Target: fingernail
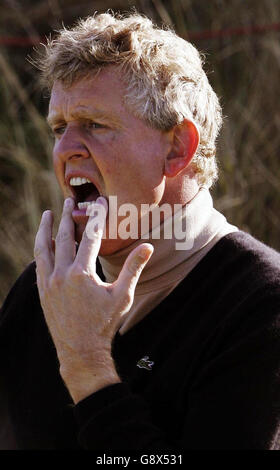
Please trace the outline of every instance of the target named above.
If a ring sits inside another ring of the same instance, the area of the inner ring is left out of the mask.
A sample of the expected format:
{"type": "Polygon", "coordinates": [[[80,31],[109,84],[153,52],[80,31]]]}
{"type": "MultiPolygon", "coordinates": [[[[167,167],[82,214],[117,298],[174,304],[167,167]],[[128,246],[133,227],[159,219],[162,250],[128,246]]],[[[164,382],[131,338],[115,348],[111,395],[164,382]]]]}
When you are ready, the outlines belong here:
{"type": "Polygon", "coordinates": [[[142,247],[139,253],[139,257],[144,260],[146,260],[150,258],[153,253],[154,249],[152,245],[149,246],[150,250],[148,250],[148,247],[142,247]],[[152,251],[151,249],[152,247],[152,251]]]}
{"type": "Polygon", "coordinates": [[[51,211],[49,210],[45,210],[42,215],[42,219],[45,218],[49,217],[51,213],[51,211]]]}
{"type": "Polygon", "coordinates": [[[66,207],[70,207],[73,203],[73,199],[69,197],[65,199],[64,204],[65,209],[66,207]]]}
{"type": "Polygon", "coordinates": [[[106,198],[102,196],[99,196],[96,201],[96,203],[101,205],[105,208],[106,212],[107,215],[108,209],[108,203],[106,198]]]}
{"type": "Polygon", "coordinates": [[[108,205],[106,198],[102,196],[100,196],[96,199],[96,203],[102,204],[103,205],[107,207],[108,205]]]}

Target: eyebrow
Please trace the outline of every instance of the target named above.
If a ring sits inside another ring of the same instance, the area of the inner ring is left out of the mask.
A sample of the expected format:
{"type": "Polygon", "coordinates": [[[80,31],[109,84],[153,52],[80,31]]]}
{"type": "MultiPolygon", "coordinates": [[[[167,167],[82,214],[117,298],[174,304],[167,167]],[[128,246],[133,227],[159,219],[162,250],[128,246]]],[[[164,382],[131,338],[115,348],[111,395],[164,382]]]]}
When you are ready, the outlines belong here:
{"type": "MultiPolygon", "coordinates": [[[[119,127],[121,126],[121,122],[117,117],[113,115],[97,109],[86,106],[80,106],[76,109],[70,115],[71,119],[99,119],[103,121],[108,121],[119,127]]],[[[65,120],[60,113],[53,112],[47,116],[46,120],[50,127],[58,123],[65,122],[65,120]]]]}

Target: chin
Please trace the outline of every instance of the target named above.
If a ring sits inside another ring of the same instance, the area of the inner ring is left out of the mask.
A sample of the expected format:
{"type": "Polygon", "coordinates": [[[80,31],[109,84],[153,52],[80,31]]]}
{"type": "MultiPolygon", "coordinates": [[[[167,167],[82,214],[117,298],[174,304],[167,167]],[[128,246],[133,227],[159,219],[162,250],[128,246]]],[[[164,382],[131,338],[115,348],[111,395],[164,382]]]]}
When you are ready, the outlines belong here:
{"type": "Polygon", "coordinates": [[[118,251],[118,248],[111,245],[115,245],[113,244],[109,241],[111,240],[102,240],[101,246],[100,247],[99,254],[97,255],[105,256],[110,255],[118,251]]]}
{"type": "MultiPolygon", "coordinates": [[[[120,250],[131,243],[136,240],[130,240],[112,239],[114,240],[106,239],[102,239],[101,246],[98,255],[105,256],[110,255],[120,250]]],[[[82,224],[75,224],[75,241],[79,243],[81,242],[84,230],[86,225],[82,224]]]]}

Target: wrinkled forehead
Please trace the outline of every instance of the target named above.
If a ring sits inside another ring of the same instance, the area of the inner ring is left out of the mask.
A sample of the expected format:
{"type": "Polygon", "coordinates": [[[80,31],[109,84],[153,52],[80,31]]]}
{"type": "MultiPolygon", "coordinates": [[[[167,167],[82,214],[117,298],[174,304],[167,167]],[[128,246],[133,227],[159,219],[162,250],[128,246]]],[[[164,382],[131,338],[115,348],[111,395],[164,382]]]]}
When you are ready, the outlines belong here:
{"type": "Polygon", "coordinates": [[[73,82],[70,86],[65,84],[60,80],[56,80],[52,88],[49,105],[49,113],[48,120],[52,120],[52,115],[59,113],[67,114],[78,108],[93,108],[101,112],[105,112],[114,115],[121,115],[127,111],[124,102],[124,97],[126,92],[126,88],[119,72],[113,67],[108,67],[96,73],[89,74],[73,82]]]}
{"type": "Polygon", "coordinates": [[[97,95],[105,98],[109,96],[111,98],[114,96],[122,98],[125,90],[124,78],[118,68],[113,66],[108,66],[104,68],[96,70],[89,71],[81,76],[79,76],[70,84],[64,83],[63,80],[55,80],[52,88],[50,101],[58,95],[64,98],[68,96],[81,96],[81,98],[86,96],[90,97],[94,95],[97,95]]]}

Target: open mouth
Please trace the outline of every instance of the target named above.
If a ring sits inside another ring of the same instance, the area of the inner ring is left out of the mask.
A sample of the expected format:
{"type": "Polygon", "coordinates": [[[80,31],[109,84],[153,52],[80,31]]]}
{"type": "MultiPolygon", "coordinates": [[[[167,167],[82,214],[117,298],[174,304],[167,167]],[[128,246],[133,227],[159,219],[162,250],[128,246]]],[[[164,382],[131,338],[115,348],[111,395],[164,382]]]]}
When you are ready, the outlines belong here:
{"type": "Polygon", "coordinates": [[[75,177],[70,179],[70,184],[75,201],[75,208],[82,211],[86,211],[87,207],[100,196],[100,194],[96,186],[86,178],[75,177]]]}

